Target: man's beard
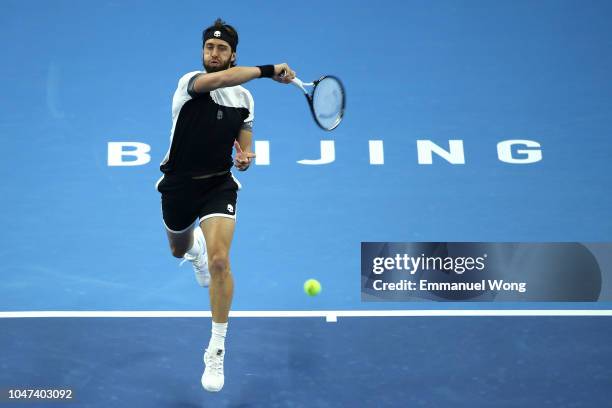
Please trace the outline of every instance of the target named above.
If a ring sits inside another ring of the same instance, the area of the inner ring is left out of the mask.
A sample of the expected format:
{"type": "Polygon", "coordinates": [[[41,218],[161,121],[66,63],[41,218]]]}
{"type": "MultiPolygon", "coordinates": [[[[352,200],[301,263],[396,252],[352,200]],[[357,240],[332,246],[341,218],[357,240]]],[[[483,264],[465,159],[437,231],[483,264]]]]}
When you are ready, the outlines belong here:
{"type": "Polygon", "coordinates": [[[204,63],[204,67],[207,73],[219,72],[220,71],[225,70],[230,68],[231,64],[231,60],[229,60],[224,64],[220,64],[211,66],[211,65],[204,63]]]}

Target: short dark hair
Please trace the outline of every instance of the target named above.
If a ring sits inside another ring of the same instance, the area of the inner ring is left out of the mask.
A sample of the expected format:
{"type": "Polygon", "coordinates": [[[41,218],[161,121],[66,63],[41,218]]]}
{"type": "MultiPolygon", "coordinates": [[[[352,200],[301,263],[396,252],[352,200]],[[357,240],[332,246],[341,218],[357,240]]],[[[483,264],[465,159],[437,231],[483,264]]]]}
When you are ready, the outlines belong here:
{"type": "MultiPolygon", "coordinates": [[[[206,40],[206,33],[211,30],[222,30],[226,32],[234,41],[235,46],[233,46],[232,52],[236,52],[237,46],[239,41],[239,37],[236,29],[232,26],[228,24],[223,20],[221,18],[217,18],[214,23],[210,26],[204,29],[202,33],[202,46],[204,47],[206,40]]],[[[231,67],[237,66],[235,62],[232,62],[231,67]]]]}

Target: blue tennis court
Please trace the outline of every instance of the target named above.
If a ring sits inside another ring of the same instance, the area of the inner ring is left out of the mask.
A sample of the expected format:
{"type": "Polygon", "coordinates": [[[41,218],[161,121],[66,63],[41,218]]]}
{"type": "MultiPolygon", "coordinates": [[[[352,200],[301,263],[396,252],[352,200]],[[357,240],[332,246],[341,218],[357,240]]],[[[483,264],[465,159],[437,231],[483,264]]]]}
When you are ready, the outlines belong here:
{"type": "Polygon", "coordinates": [[[553,302],[365,301],[361,294],[361,242],[582,242],[594,249],[601,267],[611,259],[603,244],[612,241],[611,141],[612,4],[605,1],[415,1],[282,3],[120,2],[4,1],[0,18],[1,65],[0,131],[3,149],[0,214],[3,261],[0,270],[0,406],[65,406],[66,402],[7,400],[8,389],[72,389],[78,407],[291,407],[394,406],[607,407],[612,387],[611,310],[612,279],[603,273],[599,301],[553,302]],[[181,75],[201,68],[201,30],[220,16],[239,30],[238,64],[249,66],[288,62],[305,81],[330,73],[341,78],[347,90],[346,117],[335,131],[318,130],[298,89],[262,79],[246,83],[255,100],[254,138],[258,161],[246,172],[233,172],[242,184],[230,263],[236,284],[227,340],[226,387],[217,395],[201,388],[202,353],[210,334],[209,293],[196,284],[190,265],[180,267],[168,248],[155,184],[169,144],[172,96],[181,75]],[[302,283],[313,277],[324,287],[319,296],[305,296],[302,283]]]}
{"type": "Polygon", "coordinates": [[[416,317],[412,318],[346,318],[332,324],[316,318],[235,318],[231,320],[232,335],[228,336],[226,367],[227,384],[219,394],[206,393],[200,386],[202,327],[209,327],[202,319],[185,318],[65,319],[34,319],[26,324],[18,320],[3,321],[2,347],[11,354],[3,358],[2,383],[7,386],[21,384],[74,389],[74,405],[86,407],[139,405],[153,407],[263,406],[270,407],[404,406],[435,407],[440,405],[509,407],[524,406],[607,406],[609,398],[610,359],[608,318],[595,317],[563,318],[539,317],[416,317]]]}

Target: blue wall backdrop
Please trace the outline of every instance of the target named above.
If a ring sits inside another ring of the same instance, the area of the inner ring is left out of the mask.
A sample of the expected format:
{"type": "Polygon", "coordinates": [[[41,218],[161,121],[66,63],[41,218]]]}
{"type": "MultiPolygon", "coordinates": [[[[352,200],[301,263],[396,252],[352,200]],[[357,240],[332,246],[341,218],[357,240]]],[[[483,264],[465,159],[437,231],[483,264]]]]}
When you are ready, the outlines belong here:
{"type": "Polygon", "coordinates": [[[160,216],[159,195],[154,187],[169,140],[171,98],[180,75],[200,68],[201,30],[220,16],[239,29],[238,63],[244,65],[288,62],[303,80],[312,80],[325,73],[342,77],[349,95],[345,121],[331,134],[317,129],[298,90],[263,79],[246,84],[256,100],[254,139],[270,142],[270,163],[237,175],[244,187],[239,197],[237,227],[231,262],[236,279],[235,310],[333,309],[443,307],[437,304],[362,304],[360,300],[360,241],[610,241],[612,228],[611,162],[612,52],[611,3],[606,1],[435,1],[321,2],[152,2],[3,1],[0,22],[2,96],[0,100],[0,136],[2,141],[0,235],[2,256],[0,310],[185,310],[208,309],[208,294],[196,285],[189,264],[180,268],[169,252],[160,216]],[[504,164],[497,158],[496,143],[510,139],[529,139],[541,143],[543,160],[529,165],[504,164]],[[152,161],[144,166],[108,167],[107,144],[118,140],[150,144],[152,161]],[[453,165],[436,156],[431,166],[417,163],[416,140],[428,139],[447,149],[450,138],[464,140],[465,165],[453,165]],[[336,156],[332,164],[316,166],[297,164],[298,159],[318,159],[320,140],[334,140],[336,156]],[[368,140],[384,141],[385,164],[369,164],[368,140]],[[302,282],[311,276],[323,282],[323,294],[313,299],[302,294],[302,282]]]}

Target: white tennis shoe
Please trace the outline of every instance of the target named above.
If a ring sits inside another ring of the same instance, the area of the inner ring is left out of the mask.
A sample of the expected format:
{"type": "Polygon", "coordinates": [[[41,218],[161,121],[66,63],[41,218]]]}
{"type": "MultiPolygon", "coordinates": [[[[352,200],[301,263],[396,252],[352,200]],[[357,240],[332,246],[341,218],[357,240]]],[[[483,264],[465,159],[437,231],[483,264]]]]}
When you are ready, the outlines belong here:
{"type": "Polygon", "coordinates": [[[200,286],[205,287],[209,287],[210,277],[210,273],[208,267],[208,262],[206,249],[206,245],[205,241],[204,236],[200,227],[196,227],[194,230],[194,239],[198,240],[203,248],[203,252],[196,256],[193,256],[187,253],[184,256],[184,260],[179,264],[181,265],[187,261],[191,262],[194,270],[196,280],[200,286]]]}
{"type": "Polygon", "coordinates": [[[218,392],[223,388],[224,382],[224,367],[223,369],[225,351],[222,349],[218,349],[214,352],[210,352],[206,349],[203,360],[204,360],[205,368],[201,380],[202,385],[204,389],[210,392],[218,392]]]}

